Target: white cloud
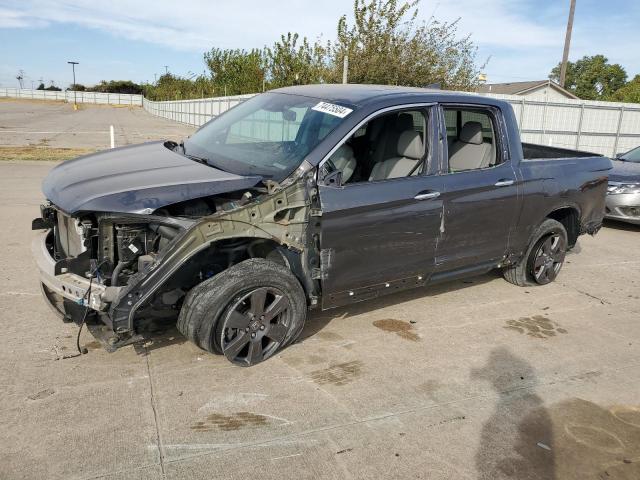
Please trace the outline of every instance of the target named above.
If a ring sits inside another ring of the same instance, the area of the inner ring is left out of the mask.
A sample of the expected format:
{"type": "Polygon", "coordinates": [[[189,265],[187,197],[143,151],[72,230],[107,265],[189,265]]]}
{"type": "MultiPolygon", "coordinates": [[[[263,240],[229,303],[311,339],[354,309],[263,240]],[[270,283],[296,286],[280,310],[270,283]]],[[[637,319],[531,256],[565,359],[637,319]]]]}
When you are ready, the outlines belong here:
{"type": "MultiPolygon", "coordinates": [[[[322,34],[327,38],[334,37],[338,16],[351,13],[353,3],[344,0],[312,1],[286,0],[277,2],[276,6],[266,6],[265,1],[249,0],[217,3],[200,0],[186,0],[179,2],[164,0],[152,0],[96,2],[84,0],[51,1],[27,0],[17,6],[5,9],[5,14],[0,16],[7,26],[32,26],[38,22],[55,22],[70,23],[98,29],[136,40],[143,40],[178,48],[199,49],[214,44],[227,47],[236,46],[249,47],[253,45],[258,46],[271,42],[287,31],[295,31],[313,38],[322,34]]],[[[441,0],[435,9],[436,17],[449,20],[461,17],[461,35],[471,33],[475,41],[483,45],[512,46],[547,46],[555,43],[562,34],[561,30],[543,25],[520,13],[518,6],[522,3],[504,0],[485,0],[480,3],[474,0],[441,0]]],[[[425,19],[432,13],[429,4],[423,3],[420,16],[425,19]]]]}
{"type": "Polygon", "coordinates": [[[435,14],[436,18],[442,18],[450,21],[460,18],[460,33],[470,33],[477,44],[484,46],[494,46],[513,49],[522,48],[534,48],[554,46],[563,35],[563,29],[557,25],[541,22],[527,14],[527,8],[532,2],[497,0],[484,0],[480,2],[473,0],[444,0],[439,2],[435,14]]]}
{"type": "MultiPolygon", "coordinates": [[[[352,11],[352,0],[284,0],[267,4],[262,0],[237,0],[233,2],[216,2],[201,0],[183,0],[179,2],[167,0],[113,0],[105,3],[92,0],[28,0],[3,6],[4,0],[0,0],[0,28],[32,28],[55,24],[70,24],[107,32],[118,37],[161,45],[176,50],[202,52],[214,46],[224,48],[259,48],[278,39],[280,34],[294,31],[313,39],[321,35],[325,40],[334,38],[338,17],[352,11]]],[[[501,76],[497,81],[538,78],[544,78],[561,57],[568,5],[530,0],[422,0],[420,18],[426,20],[433,12],[438,19],[452,21],[460,17],[459,32],[460,36],[469,34],[479,47],[479,62],[493,55],[487,70],[490,75],[501,76]]],[[[618,29],[607,34],[600,27],[605,18],[601,15],[575,25],[574,52],[597,53],[611,51],[610,58],[616,57],[637,64],[637,54],[627,46],[625,50],[618,29]]]]}
{"type": "Polygon", "coordinates": [[[43,27],[47,25],[48,23],[44,21],[33,18],[22,12],[0,7],[0,28],[24,28],[43,27]]]}
{"type": "Polygon", "coordinates": [[[142,0],[134,2],[119,0],[103,3],[82,0],[66,1],[53,0],[49,1],[28,0],[17,6],[3,9],[4,14],[0,13],[0,27],[31,27],[43,22],[73,24],[108,32],[116,36],[158,44],[173,48],[202,51],[213,46],[228,48],[242,48],[261,47],[274,41],[284,32],[295,31],[313,38],[324,32],[333,36],[338,17],[342,12],[340,8],[327,9],[320,2],[310,3],[292,0],[281,1],[277,8],[266,8],[263,1],[225,2],[220,4],[199,0],[183,1],[179,3],[166,0],[142,0]]]}

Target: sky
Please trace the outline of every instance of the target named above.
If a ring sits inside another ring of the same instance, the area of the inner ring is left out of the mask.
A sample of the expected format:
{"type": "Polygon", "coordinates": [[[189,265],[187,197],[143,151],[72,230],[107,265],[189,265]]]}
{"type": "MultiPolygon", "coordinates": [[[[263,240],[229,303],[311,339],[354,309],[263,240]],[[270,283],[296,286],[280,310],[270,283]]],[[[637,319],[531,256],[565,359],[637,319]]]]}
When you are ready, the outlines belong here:
{"type": "MultiPolygon", "coordinates": [[[[26,89],[42,80],[64,87],[72,82],[70,60],[77,61],[76,76],[78,84],[92,85],[102,80],[125,79],[137,82],[152,81],[166,70],[181,76],[204,72],[203,53],[212,48],[260,48],[277,40],[281,34],[291,31],[313,39],[331,40],[335,37],[337,21],[342,14],[351,19],[353,0],[237,0],[233,1],[205,0],[115,0],[99,2],[92,0],[11,0],[0,0],[0,86],[17,86],[16,74],[23,69],[26,89]]],[[[419,18],[426,21],[432,16],[441,21],[459,20],[458,36],[470,35],[478,48],[477,63],[482,64],[489,60],[484,70],[490,83],[544,79],[561,59],[570,0],[422,0],[419,5],[419,18]]],[[[637,32],[640,21],[640,0],[577,0],[570,61],[586,55],[603,54],[613,63],[621,63],[631,78],[640,72],[640,51],[637,32]]]]}

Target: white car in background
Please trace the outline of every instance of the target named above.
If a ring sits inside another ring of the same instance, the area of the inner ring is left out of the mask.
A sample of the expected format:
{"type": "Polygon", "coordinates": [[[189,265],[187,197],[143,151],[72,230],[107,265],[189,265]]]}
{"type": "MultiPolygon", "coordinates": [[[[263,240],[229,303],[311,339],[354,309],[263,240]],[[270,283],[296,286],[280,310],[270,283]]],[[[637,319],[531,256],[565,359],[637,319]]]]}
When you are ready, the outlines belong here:
{"type": "Polygon", "coordinates": [[[640,146],[626,153],[619,155],[612,161],[613,165],[613,169],[609,172],[609,180],[605,213],[605,218],[617,220],[640,225],[640,146]]]}

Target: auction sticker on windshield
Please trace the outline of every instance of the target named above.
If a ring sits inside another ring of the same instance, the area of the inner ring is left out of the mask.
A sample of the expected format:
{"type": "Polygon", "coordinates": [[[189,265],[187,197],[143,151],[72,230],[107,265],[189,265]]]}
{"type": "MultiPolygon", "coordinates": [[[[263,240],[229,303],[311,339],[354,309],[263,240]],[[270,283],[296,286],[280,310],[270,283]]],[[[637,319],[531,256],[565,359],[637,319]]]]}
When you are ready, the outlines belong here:
{"type": "Polygon", "coordinates": [[[339,105],[326,102],[320,102],[313,107],[312,106],[312,110],[317,111],[339,117],[339,118],[343,118],[350,114],[353,110],[339,105]]]}

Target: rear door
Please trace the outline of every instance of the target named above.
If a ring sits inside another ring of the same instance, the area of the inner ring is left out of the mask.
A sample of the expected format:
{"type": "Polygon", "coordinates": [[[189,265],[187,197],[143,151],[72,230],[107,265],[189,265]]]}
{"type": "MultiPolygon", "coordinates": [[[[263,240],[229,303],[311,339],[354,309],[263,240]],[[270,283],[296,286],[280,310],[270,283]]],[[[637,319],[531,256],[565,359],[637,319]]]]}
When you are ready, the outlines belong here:
{"type": "MultiPolygon", "coordinates": [[[[321,232],[323,308],[328,308],[423,284],[433,271],[442,213],[442,178],[429,170],[439,162],[431,160],[439,156],[434,147],[438,122],[437,108],[426,107],[390,111],[380,115],[405,115],[398,117],[406,121],[406,114],[413,115],[413,133],[405,133],[404,138],[419,136],[423,142],[424,153],[419,161],[422,167],[411,173],[411,159],[404,158],[398,165],[409,165],[403,175],[392,178],[370,180],[372,165],[370,156],[376,151],[375,144],[363,149],[357,157],[356,174],[343,185],[331,186],[319,182],[319,194],[322,208],[321,232]]],[[[367,124],[357,129],[354,136],[361,138],[366,133],[367,124]]],[[[349,150],[358,138],[349,137],[345,142],[349,150]]],[[[393,141],[402,145],[401,133],[393,141]]]]}
{"type": "Polygon", "coordinates": [[[508,145],[502,115],[498,109],[488,107],[445,105],[441,108],[441,118],[447,133],[447,152],[443,169],[444,190],[442,196],[444,207],[443,238],[438,247],[436,272],[443,273],[470,269],[498,263],[507,252],[511,230],[515,227],[519,210],[519,189],[518,180],[509,155],[508,145]]]}

